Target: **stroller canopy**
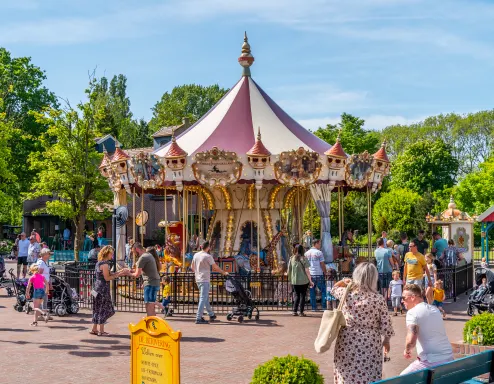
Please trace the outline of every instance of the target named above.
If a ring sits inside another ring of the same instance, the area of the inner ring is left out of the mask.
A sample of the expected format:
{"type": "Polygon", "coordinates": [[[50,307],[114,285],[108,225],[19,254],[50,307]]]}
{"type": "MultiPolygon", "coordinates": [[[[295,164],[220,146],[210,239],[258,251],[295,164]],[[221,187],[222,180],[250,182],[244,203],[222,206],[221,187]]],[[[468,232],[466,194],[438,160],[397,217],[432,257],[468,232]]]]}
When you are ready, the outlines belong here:
{"type": "Polygon", "coordinates": [[[476,269],[475,270],[475,276],[476,284],[479,285],[481,284],[482,280],[485,277],[487,279],[487,283],[489,284],[494,282],[494,272],[488,269],[484,268],[478,268],[476,269]]]}

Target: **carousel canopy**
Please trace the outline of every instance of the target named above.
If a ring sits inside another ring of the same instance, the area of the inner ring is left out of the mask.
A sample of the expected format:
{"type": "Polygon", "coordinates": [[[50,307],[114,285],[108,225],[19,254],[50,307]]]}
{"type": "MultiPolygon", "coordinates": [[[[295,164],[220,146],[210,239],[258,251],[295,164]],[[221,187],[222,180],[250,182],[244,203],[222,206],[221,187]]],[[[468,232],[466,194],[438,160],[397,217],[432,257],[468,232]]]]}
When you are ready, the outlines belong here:
{"type": "MultiPolygon", "coordinates": [[[[198,152],[209,150],[214,147],[242,154],[246,154],[254,145],[259,127],[262,133],[262,141],[265,147],[272,153],[276,154],[301,147],[317,152],[322,156],[331,146],[311,133],[294,120],[273,101],[250,76],[250,71],[244,71],[243,76],[229,92],[204,116],[187,130],[177,137],[177,144],[191,156],[198,152]]],[[[154,152],[158,156],[163,157],[169,150],[170,142],[154,152]]],[[[242,52],[251,55],[246,36],[242,52]]],[[[253,61],[253,56],[248,63],[244,63],[242,55],[239,60],[242,66],[251,65],[253,61]]]]}

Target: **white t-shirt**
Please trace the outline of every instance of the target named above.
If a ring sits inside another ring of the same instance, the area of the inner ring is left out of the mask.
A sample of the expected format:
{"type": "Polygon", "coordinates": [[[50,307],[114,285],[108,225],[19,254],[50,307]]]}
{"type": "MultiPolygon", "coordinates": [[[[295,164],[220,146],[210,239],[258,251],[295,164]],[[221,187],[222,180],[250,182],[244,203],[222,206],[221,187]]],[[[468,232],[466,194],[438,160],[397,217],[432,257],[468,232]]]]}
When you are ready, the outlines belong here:
{"type": "Polygon", "coordinates": [[[323,271],[320,263],[324,261],[324,257],[322,252],[316,248],[313,247],[306,252],[305,255],[309,263],[309,270],[311,275],[314,276],[323,275],[323,271]]]}
{"type": "Polygon", "coordinates": [[[27,257],[28,255],[28,251],[30,243],[30,240],[26,239],[22,240],[19,240],[18,245],[18,257],[27,257]]]}
{"type": "Polygon", "coordinates": [[[212,256],[204,251],[202,251],[195,254],[192,261],[191,266],[195,274],[195,279],[198,283],[203,282],[210,283],[211,267],[215,262],[212,256]]]}
{"type": "Polygon", "coordinates": [[[50,269],[49,265],[40,258],[36,263],[39,267],[41,269],[43,269],[42,275],[44,276],[46,282],[49,283],[50,281],[50,269]]]}
{"type": "Polygon", "coordinates": [[[394,279],[390,281],[389,286],[391,289],[391,297],[401,297],[402,295],[403,282],[401,279],[397,280],[394,280],[394,279]]]}
{"type": "Polygon", "coordinates": [[[447,336],[441,313],[437,307],[427,304],[424,302],[407,311],[406,322],[407,326],[414,324],[419,326],[416,348],[418,357],[422,360],[431,363],[443,361],[453,358],[452,348],[447,336]]]}

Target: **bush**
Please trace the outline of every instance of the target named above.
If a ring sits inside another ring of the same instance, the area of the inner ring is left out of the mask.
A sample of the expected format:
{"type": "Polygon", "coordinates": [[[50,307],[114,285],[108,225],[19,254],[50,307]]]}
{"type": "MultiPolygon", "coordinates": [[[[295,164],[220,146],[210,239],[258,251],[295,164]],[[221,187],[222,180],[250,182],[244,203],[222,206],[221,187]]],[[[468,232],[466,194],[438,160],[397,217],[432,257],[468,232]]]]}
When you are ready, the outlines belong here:
{"type": "Polygon", "coordinates": [[[473,332],[474,328],[480,327],[483,335],[483,345],[494,345],[494,314],[486,312],[475,316],[464,324],[463,336],[464,342],[467,342],[467,337],[468,331],[473,332]]]}
{"type": "Polygon", "coordinates": [[[271,360],[257,367],[254,373],[251,384],[320,384],[324,383],[324,378],[319,372],[319,368],[317,364],[306,358],[288,355],[283,357],[275,357],[271,360]]]}

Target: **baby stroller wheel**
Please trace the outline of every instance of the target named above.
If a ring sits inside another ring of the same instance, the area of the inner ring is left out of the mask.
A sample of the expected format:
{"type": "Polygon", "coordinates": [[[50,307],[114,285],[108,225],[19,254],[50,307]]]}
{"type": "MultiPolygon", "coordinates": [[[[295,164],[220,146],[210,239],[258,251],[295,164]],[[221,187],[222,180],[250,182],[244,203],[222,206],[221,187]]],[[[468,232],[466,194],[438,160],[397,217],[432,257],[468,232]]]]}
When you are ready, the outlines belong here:
{"type": "Polygon", "coordinates": [[[79,311],[79,304],[74,302],[67,308],[67,312],[71,313],[72,314],[77,314],[79,311]]]}
{"type": "Polygon", "coordinates": [[[62,317],[66,315],[67,313],[67,309],[65,305],[61,304],[60,304],[55,307],[55,311],[54,311],[57,316],[62,317]]]}
{"type": "Polygon", "coordinates": [[[15,304],[14,307],[15,310],[19,312],[23,312],[23,307],[17,304],[15,304]]]}
{"type": "Polygon", "coordinates": [[[230,321],[233,319],[233,316],[230,312],[229,314],[227,314],[226,318],[229,322],[230,321]]]}
{"type": "Polygon", "coordinates": [[[5,288],[7,289],[7,293],[9,297],[13,296],[14,292],[13,291],[10,287],[5,288]]]}
{"type": "Polygon", "coordinates": [[[242,323],[244,319],[242,315],[238,316],[238,319],[237,319],[239,323],[242,323]]]}
{"type": "Polygon", "coordinates": [[[24,307],[24,311],[25,311],[28,316],[32,310],[31,305],[28,303],[26,303],[24,307]]]}
{"type": "Polygon", "coordinates": [[[468,304],[470,305],[468,305],[467,314],[469,316],[473,316],[474,314],[474,309],[473,305],[468,304]]]}

